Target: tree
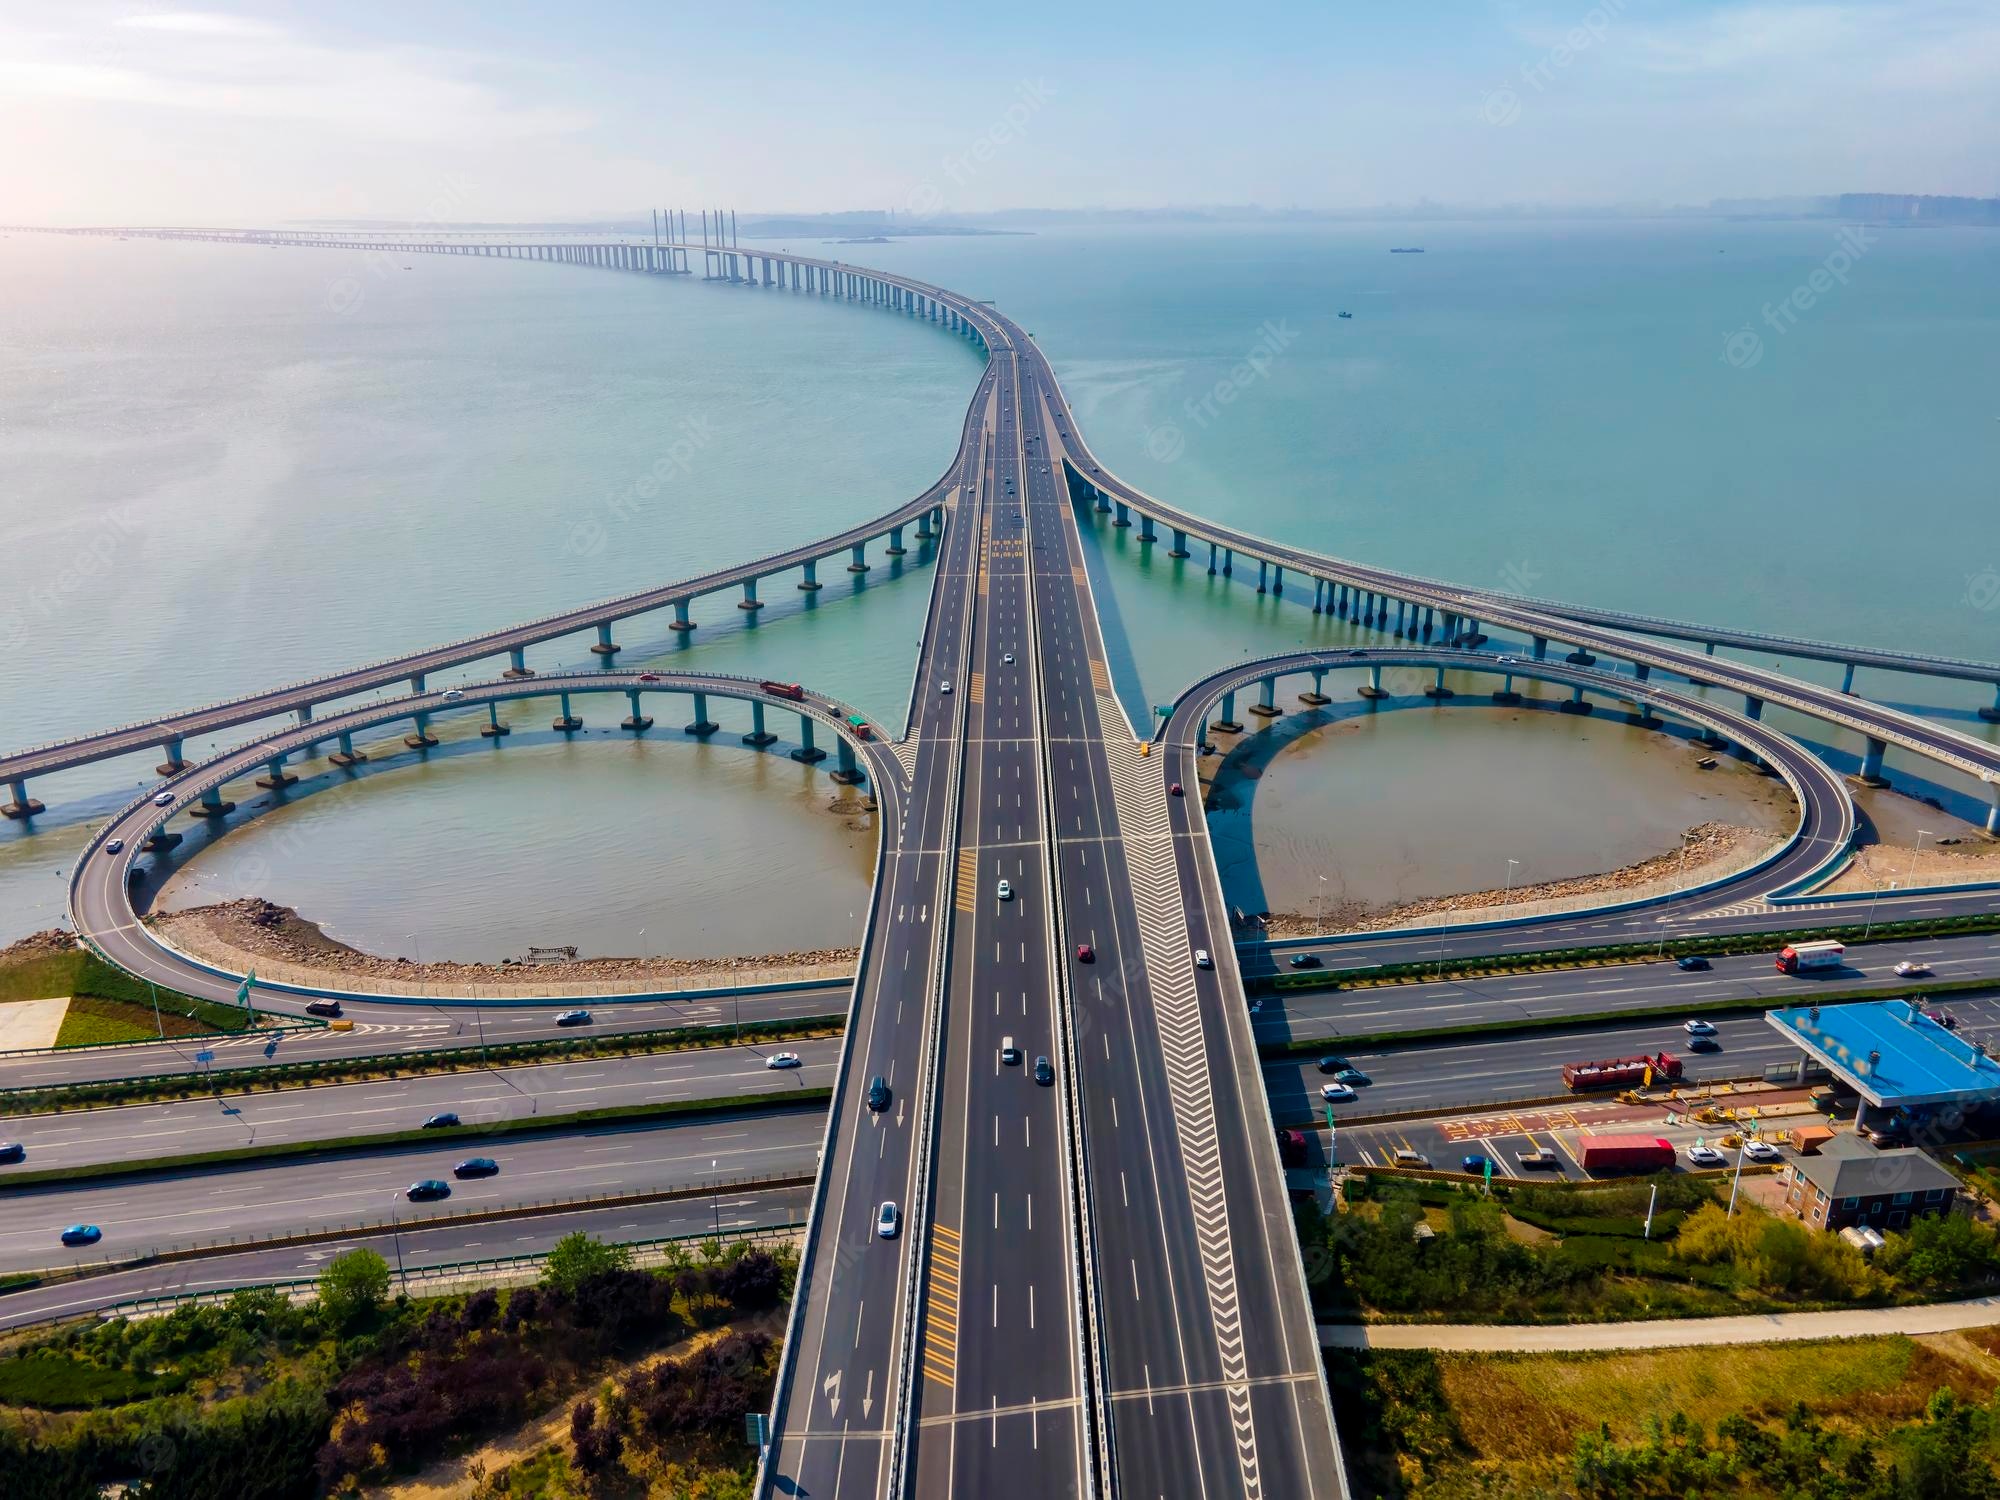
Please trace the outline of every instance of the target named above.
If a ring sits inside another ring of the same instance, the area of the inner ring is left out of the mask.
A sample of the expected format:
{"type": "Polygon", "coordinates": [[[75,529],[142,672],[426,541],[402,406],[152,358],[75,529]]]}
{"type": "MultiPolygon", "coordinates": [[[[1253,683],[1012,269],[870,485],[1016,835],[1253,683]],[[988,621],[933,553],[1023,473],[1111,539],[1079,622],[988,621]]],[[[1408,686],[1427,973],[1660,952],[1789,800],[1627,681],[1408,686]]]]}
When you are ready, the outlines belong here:
{"type": "Polygon", "coordinates": [[[546,1261],[542,1278],[545,1285],[567,1294],[574,1294],[581,1283],[602,1272],[627,1268],[631,1259],[628,1247],[604,1244],[583,1231],[575,1231],[561,1238],[552,1249],[546,1261]]]}
{"type": "Polygon", "coordinates": [[[376,1251],[357,1247],[334,1258],[322,1271],[318,1285],[318,1301],[323,1312],[338,1327],[348,1327],[381,1305],[387,1296],[390,1280],[388,1264],[376,1251]]]}

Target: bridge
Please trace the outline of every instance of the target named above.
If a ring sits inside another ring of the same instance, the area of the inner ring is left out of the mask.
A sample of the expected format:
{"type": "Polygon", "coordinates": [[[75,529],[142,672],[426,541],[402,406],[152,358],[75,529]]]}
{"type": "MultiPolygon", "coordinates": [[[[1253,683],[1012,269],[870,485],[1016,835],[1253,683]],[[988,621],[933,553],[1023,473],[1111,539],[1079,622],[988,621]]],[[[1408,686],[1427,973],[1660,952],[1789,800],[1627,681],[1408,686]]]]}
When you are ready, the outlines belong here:
{"type": "MultiPolygon", "coordinates": [[[[355,737],[408,721],[421,754],[435,715],[482,712],[497,736],[502,706],[553,696],[559,729],[575,726],[568,693],[628,693],[630,733],[648,732],[647,697],[688,695],[695,733],[715,733],[706,698],[740,699],[756,716],[748,742],[762,749],[765,712],[795,713],[804,752],[816,726],[834,736],[838,775],[870,782],[881,808],[882,841],[760,1481],[761,1494],[1346,1494],[1344,1476],[1242,980],[1198,798],[1175,796],[1244,693],[1271,709],[1280,678],[1358,670],[1377,694],[1383,668],[1483,672],[1550,682],[1668,714],[1758,757],[1798,793],[1800,824],[1774,860],[1741,878],[1761,894],[1816,879],[1852,840],[1853,807],[1837,774],[1758,719],[1771,702],[1861,737],[1864,778],[1894,744],[1992,791],[2000,781],[2000,748],[1909,714],[1711,654],[1716,645],[1782,650],[1782,640],[1473,591],[1278,544],[1169,506],[1116,479],[1092,456],[1045,358],[1018,326],[988,306],[913,278],[738,244],[111,229],[248,245],[531,258],[651,274],[690,274],[699,249],[705,279],[871,303],[972,337],[989,354],[950,470],[922,496],[862,526],[742,565],[359,669],[0,758],[16,815],[33,814],[28,777],[160,747],[166,802],[134,801],[92,839],[72,881],[72,919],[115,963],[203,995],[235,983],[163,947],[138,920],[130,896],[177,814],[215,815],[227,782],[259,770],[281,790],[290,756],[336,740],[348,764],[368,754],[355,737]],[[657,609],[693,629],[692,604],[734,590],[754,609],[758,582],[845,556],[859,569],[876,540],[897,552],[911,523],[937,560],[906,739],[892,746],[854,736],[844,706],[819,694],[793,701],[740,678],[615,670],[614,624],[657,609]],[[1312,607],[1377,628],[1406,646],[1250,662],[1196,685],[1151,739],[1137,734],[1113,692],[1077,517],[1086,504],[1185,559],[1202,543],[1213,571],[1257,565],[1260,590],[1312,582],[1312,607]],[[594,630],[600,670],[537,676],[527,649],[594,630]],[[185,739],[290,713],[295,721],[196,767],[184,761],[185,739]],[[500,679],[433,693],[425,673],[505,655],[500,679]],[[1654,671],[1742,694],[1742,714],[1664,688],[1654,671]],[[408,683],[408,693],[316,715],[324,704],[408,683]],[[1525,655],[1484,652],[1487,625],[1518,635],[1525,655]],[[883,1204],[897,1206],[896,1236],[877,1232],[883,1204]]],[[[2000,665],[1792,641],[1798,656],[1871,667],[2000,683],[2000,665]]]]}

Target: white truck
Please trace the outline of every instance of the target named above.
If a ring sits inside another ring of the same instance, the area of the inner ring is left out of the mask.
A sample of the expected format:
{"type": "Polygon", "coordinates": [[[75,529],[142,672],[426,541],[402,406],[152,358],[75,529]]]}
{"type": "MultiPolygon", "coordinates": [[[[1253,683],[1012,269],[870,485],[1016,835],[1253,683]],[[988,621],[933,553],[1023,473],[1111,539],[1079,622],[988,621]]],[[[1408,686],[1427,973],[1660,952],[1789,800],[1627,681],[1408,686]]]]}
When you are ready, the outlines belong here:
{"type": "Polygon", "coordinates": [[[1845,948],[1841,942],[1829,940],[1788,944],[1776,958],[1775,966],[1781,973],[1794,974],[1835,969],[1843,967],[1845,948]]]}

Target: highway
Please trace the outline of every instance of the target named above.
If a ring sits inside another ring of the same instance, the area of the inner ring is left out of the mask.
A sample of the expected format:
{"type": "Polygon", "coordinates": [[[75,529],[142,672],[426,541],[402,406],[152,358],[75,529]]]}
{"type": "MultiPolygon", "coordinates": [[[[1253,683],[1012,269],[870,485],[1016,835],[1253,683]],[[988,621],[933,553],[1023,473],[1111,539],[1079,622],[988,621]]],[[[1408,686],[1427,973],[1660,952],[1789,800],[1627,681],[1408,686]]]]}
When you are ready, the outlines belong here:
{"type": "MultiPolygon", "coordinates": [[[[0,1271],[32,1270],[130,1259],[158,1253],[349,1228],[424,1221],[460,1211],[570,1202],[596,1195],[641,1193],[813,1171],[825,1124],[819,1111],[803,1111],[674,1123],[604,1127],[482,1144],[477,1138],[377,1149],[207,1171],[170,1172],[9,1192],[0,1221],[0,1271]],[[58,1244],[61,1229],[79,1222],[101,1227],[103,1240],[87,1251],[71,1251],[58,1244]],[[402,1195],[411,1182],[432,1177],[452,1184],[449,1201],[413,1204],[402,1195]],[[477,1154],[495,1158],[501,1171],[490,1177],[454,1181],[453,1164],[477,1154]]],[[[503,1222],[486,1225],[496,1246],[527,1232],[503,1222]]]]}
{"type": "Polygon", "coordinates": [[[380,1081],[222,1095],[184,1101],[0,1117],[0,1139],[25,1145],[28,1159],[17,1167],[0,1166],[0,1193],[11,1171],[41,1171],[417,1130],[432,1114],[454,1111],[469,1128],[588,1110],[756,1095],[777,1103],[805,1091],[832,1085],[842,1042],[829,1037],[765,1047],[729,1047],[417,1076],[380,1081]],[[765,1060],[781,1050],[798,1055],[801,1067],[773,1070],[765,1060]]]}

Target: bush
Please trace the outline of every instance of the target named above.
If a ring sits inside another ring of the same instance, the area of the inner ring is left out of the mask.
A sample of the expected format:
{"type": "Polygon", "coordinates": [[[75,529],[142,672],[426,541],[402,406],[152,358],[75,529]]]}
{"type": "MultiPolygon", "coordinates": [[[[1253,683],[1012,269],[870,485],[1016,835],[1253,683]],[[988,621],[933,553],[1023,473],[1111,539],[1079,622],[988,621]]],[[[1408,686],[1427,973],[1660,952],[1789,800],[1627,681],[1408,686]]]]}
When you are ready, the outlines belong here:
{"type": "Polygon", "coordinates": [[[388,1264],[376,1251],[357,1247],[334,1258],[321,1273],[318,1285],[318,1306],[335,1327],[349,1328],[377,1310],[386,1298],[390,1280],[388,1264]]]}
{"type": "Polygon", "coordinates": [[[604,1272],[624,1269],[631,1263],[628,1247],[608,1245],[579,1230],[566,1235],[555,1244],[546,1260],[542,1279],[543,1284],[561,1292],[575,1293],[585,1280],[604,1272]]]}
{"type": "Polygon", "coordinates": [[[1993,1228],[1958,1213],[1915,1220],[1906,1232],[1889,1232],[1877,1257],[1877,1268],[1907,1284],[1928,1289],[1955,1289],[1991,1279],[2000,1267],[2000,1239],[1993,1228]]]}
{"type": "Polygon", "coordinates": [[[173,1393],[185,1384],[186,1376],[177,1372],[159,1375],[123,1368],[107,1368],[49,1349],[41,1349],[21,1357],[0,1361],[0,1404],[35,1407],[47,1410],[70,1410],[120,1405],[157,1395],[173,1393]]]}

